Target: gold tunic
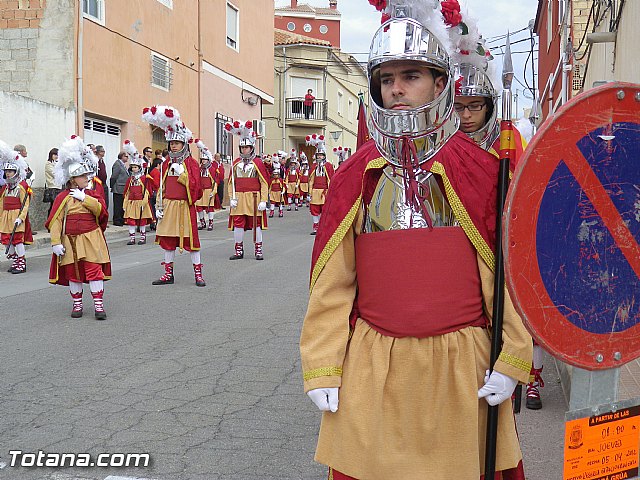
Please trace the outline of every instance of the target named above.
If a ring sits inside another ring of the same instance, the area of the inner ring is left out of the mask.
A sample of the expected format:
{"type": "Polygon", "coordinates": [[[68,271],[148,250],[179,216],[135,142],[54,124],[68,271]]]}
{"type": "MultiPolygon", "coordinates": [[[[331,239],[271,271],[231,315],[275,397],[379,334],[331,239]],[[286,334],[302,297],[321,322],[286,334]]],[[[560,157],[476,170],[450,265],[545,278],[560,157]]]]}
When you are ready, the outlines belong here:
{"type": "MultiPolygon", "coordinates": [[[[74,258],[70,240],[62,231],[64,219],[64,211],[67,215],[82,214],[93,214],[97,219],[101,212],[102,206],[98,200],[86,194],[85,200],[81,202],[73,197],[69,196],[59,205],[63,212],[55,218],[49,226],[51,237],[51,245],[63,244],[65,250],[65,254],[60,259],[59,265],[62,266],[74,263],[74,258]]],[[[90,232],[76,235],[76,247],[77,259],[95,263],[104,264],[110,262],[110,257],[104,235],[96,220],[96,228],[90,232]]]]}
{"type": "MultiPolygon", "coordinates": [[[[489,334],[484,328],[470,327],[442,335],[424,338],[383,336],[359,318],[353,332],[349,331],[348,319],[357,290],[355,247],[355,238],[361,231],[365,216],[361,207],[358,217],[325,265],[312,290],[300,340],[305,392],[317,388],[340,387],[338,412],[324,412],[315,459],[343,473],[362,480],[447,480],[451,478],[477,480],[484,471],[485,428],[488,404],[477,396],[477,390],[483,386],[490,352],[489,334]]],[[[505,293],[503,351],[494,369],[524,383],[528,382],[533,343],[505,293]]],[[[508,400],[500,405],[496,468],[500,470],[516,467],[521,457],[511,406],[508,400]]],[[[493,296],[493,273],[478,255],[477,259],[481,282],[485,311],[491,308],[493,296]]],[[[390,286],[389,295],[393,295],[393,289],[402,286],[390,286]]]]}
{"type": "Polygon", "coordinates": [[[129,190],[125,193],[123,201],[124,211],[124,218],[129,219],[152,219],[153,217],[149,203],[149,192],[147,188],[144,188],[144,192],[143,199],[139,200],[130,200],[129,195],[131,187],[137,186],[141,185],[138,180],[134,185],[134,180],[132,180],[129,190]]]}
{"type": "Polygon", "coordinates": [[[11,190],[5,187],[4,191],[0,200],[0,233],[4,233],[7,234],[12,232],[17,218],[19,210],[13,209],[9,210],[5,210],[4,205],[4,200],[6,196],[18,197],[21,202],[25,200],[25,195],[27,198],[23,209],[19,216],[23,222],[16,228],[16,233],[25,233],[26,217],[27,217],[30,204],[30,198],[22,185],[18,184],[17,187],[11,190]]]}
{"type": "MultiPolygon", "coordinates": [[[[258,178],[260,185],[260,189],[255,200],[256,205],[261,202],[267,202],[269,195],[269,186],[266,179],[263,178],[258,168],[252,161],[246,164],[241,160],[232,167],[232,173],[229,178],[228,193],[230,199],[233,198],[233,188],[232,183],[235,178],[258,178]]],[[[230,208],[230,215],[236,216],[241,215],[254,216],[254,192],[240,192],[236,191],[236,197],[238,201],[237,208],[230,208]]],[[[258,215],[262,214],[258,211],[258,215]]]]}
{"type": "MultiPolygon", "coordinates": [[[[181,199],[174,199],[162,198],[163,213],[163,217],[159,222],[157,226],[156,236],[188,238],[192,241],[191,217],[189,201],[181,199]]],[[[186,169],[177,179],[177,182],[184,186],[188,189],[189,181],[186,169]]],[[[159,201],[156,205],[160,205],[159,201]]]]}
{"type": "Polygon", "coordinates": [[[312,170],[311,171],[309,176],[308,189],[310,192],[311,198],[310,203],[316,205],[324,205],[326,199],[326,195],[327,189],[322,189],[314,188],[314,181],[316,176],[323,176],[327,178],[327,182],[329,181],[326,169],[324,165],[312,170]]]}

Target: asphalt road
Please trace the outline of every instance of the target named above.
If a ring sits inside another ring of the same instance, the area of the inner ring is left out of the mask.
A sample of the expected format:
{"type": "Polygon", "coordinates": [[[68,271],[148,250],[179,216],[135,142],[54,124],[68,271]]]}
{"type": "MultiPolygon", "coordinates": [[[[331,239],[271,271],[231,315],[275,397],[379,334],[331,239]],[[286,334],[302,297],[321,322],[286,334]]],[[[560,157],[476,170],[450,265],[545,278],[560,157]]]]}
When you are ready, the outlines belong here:
{"type": "MultiPolygon", "coordinates": [[[[250,233],[245,234],[246,259],[230,262],[234,242],[226,227],[226,215],[217,218],[214,232],[200,232],[206,288],[196,288],[188,253],[175,257],[176,283],[171,286],[151,286],[151,281],[162,275],[162,251],[150,241],[146,246],[126,246],[126,237],[110,242],[114,278],[105,285],[105,306],[109,320],[100,323],[93,319],[91,296],[85,287],[85,316],[81,319],[70,319],[71,301],[67,288],[47,284],[50,249],[28,251],[28,273],[19,276],[6,273],[9,262],[0,260],[0,478],[60,480],[138,478],[162,480],[209,480],[326,479],[326,469],[312,462],[320,415],[302,391],[298,341],[307,301],[307,283],[313,237],[309,235],[311,221],[306,208],[272,220],[264,239],[264,262],[253,260],[250,233]],[[11,449],[29,453],[89,453],[94,461],[99,453],[148,453],[151,459],[149,467],[83,468],[10,467],[11,449]]],[[[546,362],[543,411],[525,411],[518,419],[525,456],[525,466],[529,480],[561,479],[564,402],[552,362],[546,362]]]]}

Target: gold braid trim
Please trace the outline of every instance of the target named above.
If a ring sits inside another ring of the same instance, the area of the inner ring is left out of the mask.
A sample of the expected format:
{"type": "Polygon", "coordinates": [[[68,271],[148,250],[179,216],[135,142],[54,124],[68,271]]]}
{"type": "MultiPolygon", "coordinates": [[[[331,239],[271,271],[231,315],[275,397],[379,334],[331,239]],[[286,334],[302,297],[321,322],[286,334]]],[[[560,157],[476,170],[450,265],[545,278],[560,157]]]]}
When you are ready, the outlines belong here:
{"type": "Polygon", "coordinates": [[[442,164],[434,160],[430,171],[439,175],[443,181],[447,197],[456,217],[467,236],[491,271],[495,273],[495,258],[492,250],[479,232],[471,219],[462,202],[453,188],[442,164]]]}
{"type": "Polygon", "coordinates": [[[329,467],[329,469],[328,480],[334,480],[333,470],[332,467],[329,467]]]}
{"type": "Polygon", "coordinates": [[[326,376],[342,376],[343,371],[341,367],[323,367],[308,371],[303,373],[303,379],[306,381],[316,378],[326,376]]]}
{"type": "MultiPolygon", "coordinates": [[[[352,225],[356,217],[361,204],[363,185],[361,185],[361,192],[353,205],[325,246],[313,268],[310,286],[310,292],[311,292],[321,272],[331,256],[345,237],[347,232],[352,225]]],[[[373,168],[382,168],[387,163],[381,156],[367,163],[364,173],[373,168]]],[[[364,185],[364,174],[362,180],[364,185]]]]}
{"type": "Polygon", "coordinates": [[[505,352],[501,352],[498,358],[498,360],[504,363],[524,371],[530,374],[531,368],[531,363],[521,359],[515,356],[505,352]]]}

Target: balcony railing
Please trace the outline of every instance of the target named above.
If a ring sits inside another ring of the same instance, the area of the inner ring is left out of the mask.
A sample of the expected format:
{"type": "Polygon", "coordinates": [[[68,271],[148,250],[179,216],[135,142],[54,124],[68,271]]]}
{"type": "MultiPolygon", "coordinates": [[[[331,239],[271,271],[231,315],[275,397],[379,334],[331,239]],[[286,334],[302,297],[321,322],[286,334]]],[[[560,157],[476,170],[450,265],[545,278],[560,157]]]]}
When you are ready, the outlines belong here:
{"type": "Polygon", "coordinates": [[[286,120],[312,120],[327,121],[327,100],[313,100],[312,105],[304,105],[304,98],[300,97],[286,98],[286,120]]]}

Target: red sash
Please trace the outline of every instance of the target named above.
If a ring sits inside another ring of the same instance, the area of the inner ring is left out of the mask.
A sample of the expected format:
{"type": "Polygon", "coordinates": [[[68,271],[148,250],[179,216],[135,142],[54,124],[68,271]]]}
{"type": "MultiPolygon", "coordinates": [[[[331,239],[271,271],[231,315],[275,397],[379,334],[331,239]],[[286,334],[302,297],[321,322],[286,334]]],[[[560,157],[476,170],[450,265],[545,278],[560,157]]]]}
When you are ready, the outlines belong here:
{"type": "Polygon", "coordinates": [[[3,209],[6,210],[18,210],[20,209],[22,205],[22,201],[19,197],[9,196],[5,196],[4,198],[3,205],[3,209]]]}
{"type": "Polygon", "coordinates": [[[166,175],[164,198],[168,199],[177,200],[188,200],[187,189],[186,187],[178,182],[178,177],[166,175]]]}
{"type": "Polygon", "coordinates": [[[325,176],[316,176],[314,179],[313,188],[316,189],[327,189],[328,187],[327,177],[325,176]]]}
{"type": "Polygon", "coordinates": [[[143,187],[140,185],[136,185],[134,186],[130,186],[129,189],[129,194],[128,196],[129,200],[142,200],[143,198],[143,187]]]}
{"type": "Polygon", "coordinates": [[[260,181],[256,176],[252,178],[235,178],[235,188],[237,192],[254,192],[254,191],[258,192],[261,190],[260,181]]]}
{"type": "Polygon", "coordinates": [[[203,189],[211,189],[212,187],[212,182],[211,177],[207,175],[208,176],[201,176],[200,181],[201,186],[203,189]]]}
{"type": "Polygon", "coordinates": [[[68,214],[66,220],[65,232],[62,232],[63,234],[76,235],[87,233],[99,228],[96,218],[93,214],[87,213],[83,213],[79,214],[68,214]]]}
{"type": "Polygon", "coordinates": [[[488,324],[482,308],[481,285],[477,263],[476,251],[460,227],[437,227],[431,230],[425,229],[394,230],[359,235],[355,241],[358,288],[357,303],[360,317],[381,334],[393,337],[412,337],[423,338],[446,334],[470,326],[482,327],[488,324]]]}
{"type": "Polygon", "coordinates": [[[307,175],[301,175],[300,178],[300,182],[303,183],[308,183],[309,179],[309,176],[307,175]]]}
{"type": "Polygon", "coordinates": [[[292,174],[288,175],[288,183],[294,183],[298,180],[296,175],[290,175],[292,174]]]}

